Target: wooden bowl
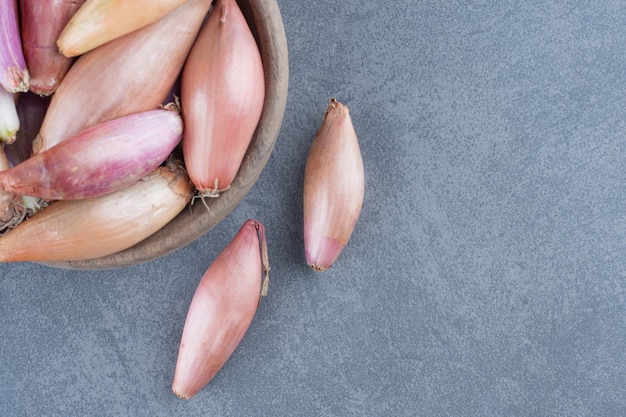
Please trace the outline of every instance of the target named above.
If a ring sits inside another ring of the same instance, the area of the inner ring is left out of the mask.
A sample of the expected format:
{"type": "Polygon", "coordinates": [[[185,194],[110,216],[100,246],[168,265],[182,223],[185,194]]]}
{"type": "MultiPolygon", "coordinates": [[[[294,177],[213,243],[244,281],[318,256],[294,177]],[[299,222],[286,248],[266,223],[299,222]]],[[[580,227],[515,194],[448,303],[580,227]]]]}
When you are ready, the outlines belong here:
{"type": "Polygon", "coordinates": [[[201,203],[190,205],[161,230],[133,247],[109,256],[89,260],[48,263],[44,264],[60,268],[93,270],[100,269],[110,269],[138,264],[163,256],[179,249],[200,238],[221,221],[240,203],[259,177],[267,162],[276,142],[284,114],[288,89],[288,52],[285,32],[281,15],[276,0],[237,0],[257,41],[263,61],[266,87],[264,107],[256,130],[238,173],[230,188],[215,199],[207,199],[209,210],[201,203]]]}

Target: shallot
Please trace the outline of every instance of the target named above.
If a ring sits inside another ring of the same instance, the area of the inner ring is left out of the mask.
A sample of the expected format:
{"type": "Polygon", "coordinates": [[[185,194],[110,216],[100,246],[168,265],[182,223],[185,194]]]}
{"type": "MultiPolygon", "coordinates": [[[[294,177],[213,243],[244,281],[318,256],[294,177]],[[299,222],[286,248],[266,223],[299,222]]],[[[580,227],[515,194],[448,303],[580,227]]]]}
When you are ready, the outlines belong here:
{"type": "Polygon", "coordinates": [[[38,197],[46,200],[79,199],[97,196],[115,191],[130,185],[153,170],[167,158],[181,140],[183,128],[182,120],[177,110],[155,109],[118,118],[98,124],[81,132],[46,151],[35,155],[14,167],[0,172],[0,189],[18,194],[38,197]]]}
{"type": "Polygon", "coordinates": [[[44,151],[85,129],[99,123],[126,115],[156,108],[164,101],[178,77],[192,44],[211,5],[211,0],[189,0],[158,21],[107,43],[79,57],[69,70],[53,96],[40,131],[33,143],[33,153],[44,151]]]}
{"type": "Polygon", "coordinates": [[[20,262],[24,261],[47,262],[74,261],[103,257],[126,249],[143,240],[160,229],[182,211],[190,202],[194,189],[180,163],[172,161],[166,166],[161,166],[131,186],[115,192],[89,199],[55,201],[10,231],[0,238],[0,262],[20,262]]]}
{"type": "Polygon", "coordinates": [[[304,177],[304,199],[303,208],[305,257],[307,264],[317,271],[323,271],[331,267],[345,247],[353,231],[361,210],[364,196],[364,169],[357,137],[349,113],[348,107],[331,98],[322,124],[313,141],[307,158],[304,177]]]}
{"type": "Polygon", "coordinates": [[[26,66],[20,36],[17,0],[3,0],[0,3],[0,86],[12,93],[27,91],[29,86],[29,73],[26,66]]]}
{"type": "Polygon", "coordinates": [[[264,71],[259,49],[245,18],[235,0],[217,0],[208,20],[200,32],[189,54],[181,76],[181,105],[185,128],[182,141],[185,163],[192,181],[202,196],[216,197],[221,191],[228,189],[238,171],[258,123],[263,107],[265,92],[264,71]]]}
{"type": "Polygon", "coordinates": [[[215,376],[235,350],[248,329],[260,302],[260,296],[266,295],[269,269],[264,226],[258,221],[249,219],[243,225],[237,234],[207,269],[198,286],[190,304],[182,335],[172,388],[173,392],[180,398],[189,399],[197,393],[215,376]]]}
{"type": "Polygon", "coordinates": [[[69,21],[58,37],[57,45],[61,53],[68,57],[78,56],[103,44],[147,25],[156,21],[185,2],[187,0],[86,0],[79,10],[69,21]]]}
{"type": "Polygon", "coordinates": [[[23,51],[25,60],[30,76],[30,91],[40,95],[49,95],[53,93],[71,65],[73,60],[59,53],[56,44],[56,40],[68,21],[79,8],[85,0],[20,0],[20,27],[23,51]]]}

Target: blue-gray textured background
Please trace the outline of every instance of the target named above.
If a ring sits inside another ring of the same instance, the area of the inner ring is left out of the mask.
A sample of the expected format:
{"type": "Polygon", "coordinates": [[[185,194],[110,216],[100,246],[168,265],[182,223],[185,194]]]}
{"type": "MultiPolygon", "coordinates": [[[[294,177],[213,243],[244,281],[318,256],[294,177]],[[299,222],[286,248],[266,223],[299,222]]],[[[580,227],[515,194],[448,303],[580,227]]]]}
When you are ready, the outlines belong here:
{"type": "Polygon", "coordinates": [[[126,269],[92,272],[59,270],[29,263],[0,266],[0,415],[5,416],[520,416],[626,416],[626,138],[626,5],[621,1],[532,2],[502,1],[280,1],[290,50],[290,90],[279,142],[258,183],[226,220],[200,240],[165,258],[126,269]],[[203,271],[250,216],[266,224],[272,272],[270,291],[238,349],[214,380],[189,403],[175,398],[170,390],[179,340],[189,302],[203,271]],[[305,156],[331,96],[349,105],[362,149],[366,174],[366,194],[362,213],[349,245],[331,271],[317,275],[304,264],[301,194],[305,156]]]}

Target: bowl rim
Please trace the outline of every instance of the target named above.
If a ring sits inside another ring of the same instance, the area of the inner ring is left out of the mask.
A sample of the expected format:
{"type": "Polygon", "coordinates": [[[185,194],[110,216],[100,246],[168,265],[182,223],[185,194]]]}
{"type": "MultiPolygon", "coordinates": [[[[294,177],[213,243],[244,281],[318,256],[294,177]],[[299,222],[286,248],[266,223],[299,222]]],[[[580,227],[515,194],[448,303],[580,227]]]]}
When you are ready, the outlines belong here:
{"type": "Polygon", "coordinates": [[[219,223],[241,202],[256,182],[267,163],[278,138],[285,111],[288,91],[288,51],[285,30],[280,11],[276,0],[237,0],[257,41],[262,56],[265,78],[265,96],[263,110],[256,130],[238,172],[229,189],[221,193],[219,197],[207,201],[208,208],[203,204],[188,204],[185,209],[161,229],[141,242],[125,250],[103,257],[77,261],[51,262],[39,262],[52,267],[68,269],[99,270],[119,268],[147,262],[169,254],[199,239],[219,223]]]}

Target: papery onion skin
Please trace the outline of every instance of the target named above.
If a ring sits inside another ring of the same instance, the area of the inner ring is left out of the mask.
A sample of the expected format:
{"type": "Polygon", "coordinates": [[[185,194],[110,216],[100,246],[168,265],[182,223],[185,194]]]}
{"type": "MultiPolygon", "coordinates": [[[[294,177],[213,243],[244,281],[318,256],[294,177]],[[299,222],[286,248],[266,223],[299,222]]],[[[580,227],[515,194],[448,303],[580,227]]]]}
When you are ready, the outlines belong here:
{"type": "Polygon", "coordinates": [[[22,195],[38,197],[46,200],[77,199],[93,197],[119,190],[132,184],[164,162],[181,140],[183,128],[182,119],[177,110],[155,109],[126,116],[104,122],[85,130],[50,149],[35,155],[11,169],[0,172],[0,189],[22,195]]]}
{"type": "Polygon", "coordinates": [[[0,7],[0,86],[12,93],[28,91],[29,83],[29,73],[26,66],[20,36],[19,26],[18,7],[17,0],[2,0],[0,7]]]}
{"type": "Polygon", "coordinates": [[[77,13],[71,18],[58,37],[57,45],[61,53],[68,57],[74,57],[85,53],[105,43],[136,30],[156,21],[185,2],[185,0],[86,0],[77,13]]]}
{"type": "Polygon", "coordinates": [[[260,118],[263,107],[265,92],[264,72],[260,52],[253,35],[236,1],[232,0],[217,0],[208,20],[199,34],[191,50],[181,76],[181,105],[185,128],[182,142],[185,163],[192,181],[202,195],[216,196],[220,191],[228,189],[237,173],[260,118]]]}
{"type": "Polygon", "coordinates": [[[0,88],[0,143],[10,144],[14,142],[18,131],[20,127],[20,123],[14,98],[12,93],[10,93],[2,88],[0,88]]]}
{"type": "Polygon", "coordinates": [[[128,248],[150,236],[166,224],[188,205],[193,194],[194,190],[181,164],[167,167],[162,166],[127,188],[95,198],[54,202],[0,238],[0,262],[21,262],[25,261],[46,262],[71,261],[85,260],[107,256],[128,248]]]}
{"type": "Polygon", "coordinates": [[[217,373],[232,354],[242,339],[250,325],[260,302],[263,270],[267,274],[269,267],[266,248],[264,227],[259,221],[248,219],[233,239],[208,268],[200,281],[190,305],[183,330],[172,388],[173,392],[180,398],[189,399],[199,392],[217,373]]]}
{"type": "Polygon", "coordinates": [[[33,145],[33,154],[44,151],[85,129],[99,123],[126,115],[156,108],[163,102],[174,85],[203,20],[211,5],[211,0],[189,0],[163,18],[147,26],[109,42],[79,57],[69,70],[53,96],[41,129],[33,145]]]}
{"type": "Polygon", "coordinates": [[[56,46],[56,40],[68,21],[79,8],[85,0],[19,0],[20,8],[20,27],[24,57],[30,76],[29,91],[42,96],[53,94],[74,60],[60,54],[56,46]]]}
{"type": "Polygon", "coordinates": [[[306,162],[304,180],[304,236],[305,256],[307,264],[317,271],[323,271],[331,267],[344,249],[354,229],[362,207],[364,196],[364,171],[361,153],[356,134],[349,113],[348,107],[331,98],[323,122],[312,143],[306,162]]]}

